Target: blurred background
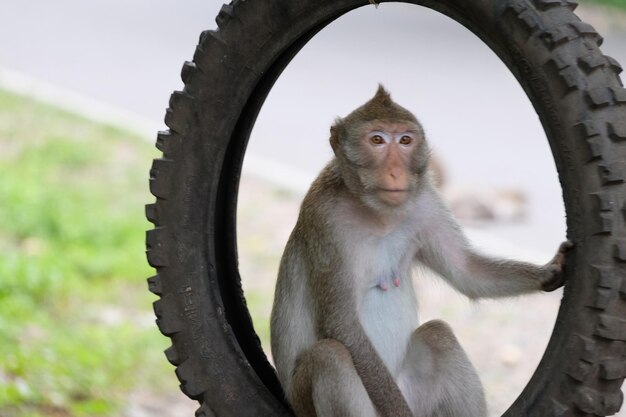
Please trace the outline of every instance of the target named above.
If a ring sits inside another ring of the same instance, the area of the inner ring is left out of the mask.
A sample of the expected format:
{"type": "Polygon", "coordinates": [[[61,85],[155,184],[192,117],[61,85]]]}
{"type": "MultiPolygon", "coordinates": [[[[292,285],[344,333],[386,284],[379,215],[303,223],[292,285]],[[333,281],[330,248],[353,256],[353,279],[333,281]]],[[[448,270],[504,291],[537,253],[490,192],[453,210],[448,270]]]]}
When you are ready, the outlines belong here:
{"type": "MultiPolygon", "coordinates": [[[[145,279],[153,274],[144,257],[144,231],[152,226],[143,217],[143,205],[155,200],[148,192],[147,179],[151,160],[160,154],[152,147],[172,91],[182,89],[179,73],[183,62],[191,59],[200,31],[214,28],[221,1],[124,0],[3,2],[3,23],[0,27],[0,349],[0,417],[68,416],[190,417],[198,406],[180,393],[174,371],[161,352],[171,343],[157,331],[145,279]]],[[[447,17],[417,6],[393,3],[357,9],[332,23],[309,42],[286,69],[270,93],[252,133],[239,195],[238,222],[240,265],[245,291],[257,331],[268,348],[268,323],[278,262],[307,186],[331,155],[327,140],[330,123],[370,98],[381,81],[397,102],[413,111],[421,121],[445,176],[442,191],[473,243],[487,253],[546,263],[566,234],[560,187],[545,136],[529,100],[501,61],[471,33],[447,17]]],[[[450,322],[479,371],[486,388],[491,416],[501,415],[522,390],[539,361],[552,330],[562,292],[502,301],[467,302],[433,277],[420,272],[416,276],[422,321],[439,316],[450,322]]],[[[626,0],[581,1],[576,13],[605,36],[603,52],[626,64],[626,0]]]]}

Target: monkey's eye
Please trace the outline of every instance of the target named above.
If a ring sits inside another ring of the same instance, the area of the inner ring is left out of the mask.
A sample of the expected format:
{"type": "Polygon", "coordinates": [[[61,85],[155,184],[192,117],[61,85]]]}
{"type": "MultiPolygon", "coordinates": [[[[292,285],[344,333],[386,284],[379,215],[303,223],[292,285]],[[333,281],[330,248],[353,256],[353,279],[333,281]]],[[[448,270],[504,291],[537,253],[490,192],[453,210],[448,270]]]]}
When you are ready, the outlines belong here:
{"type": "Polygon", "coordinates": [[[374,145],[381,145],[385,143],[384,139],[379,135],[375,135],[371,137],[370,140],[374,145]]]}
{"type": "Polygon", "coordinates": [[[407,135],[404,135],[400,138],[399,143],[403,145],[409,145],[411,142],[412,144],[413,139],[412,137],[407,135]]]}

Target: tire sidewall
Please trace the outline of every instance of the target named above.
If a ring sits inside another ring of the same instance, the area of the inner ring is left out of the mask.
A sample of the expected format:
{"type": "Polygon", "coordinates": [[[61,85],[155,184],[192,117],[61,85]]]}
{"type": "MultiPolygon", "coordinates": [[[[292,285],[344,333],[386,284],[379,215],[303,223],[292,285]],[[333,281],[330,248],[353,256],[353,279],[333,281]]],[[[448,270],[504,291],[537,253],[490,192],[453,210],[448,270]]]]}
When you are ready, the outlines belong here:
{"type": "MultiPolygon", "coordinates": [[[[183,67],[184,91],[173,93],[166,116],[169,132],[160,133],[158,145],[165,155],[154,163],[150,188],[157,200],[148,217],[158,226],[148,235],[148,259],[158,272],[151,288],[162,297],[154,304],[160,329],[174,341],[167,358],[176,365],[183,391],[203,404],[198,415],[291,415],[272,369],[263,354],[246,308],[237,267],[236,228],[236,204],[241,167],[249,135],[265,97],[288,62],[312,36],[337,17],[368,2],[351,0],[239,2],[223,7],[217,19],[219,30],[203,32],[193,60],[183,67]]],[[[551,146],[563,188],[569,238],[577,244],[568,259],[564,297],[552,338],[534,377],[506,415],[565,415],[582,412],[599,414],[615,412],[621,404],[621,374],[613,369],[623,350],[621,272],[626,255],[623,221],[619,220],[624,193],[622,173],[617,162],[626,159],[626,153],[610,134],[626,116],[626,111],[618,97],[621,86],[614,67],[610,62],[589,72],[581,60],[602,57],[594,33],[578,24],[569,1],[535,0],[476,0],[423,1],[423,5],[444,13],[473,31],[503,60],[522,85],[540,117],[551,146]],[[602,89],[611,89],[603,103],[602,89]]]]}

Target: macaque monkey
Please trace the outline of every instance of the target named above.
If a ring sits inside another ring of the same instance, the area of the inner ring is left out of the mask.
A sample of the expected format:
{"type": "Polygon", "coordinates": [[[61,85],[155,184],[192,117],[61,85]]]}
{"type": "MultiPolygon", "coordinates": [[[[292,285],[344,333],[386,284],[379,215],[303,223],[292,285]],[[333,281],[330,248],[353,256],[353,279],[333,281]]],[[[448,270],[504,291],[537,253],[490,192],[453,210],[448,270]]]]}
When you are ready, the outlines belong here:
{"type": "Polygon", "coordinates": [[[271,347],[278,374],[289,402],[298,417],[486,417],[486,404],[482,385],[473,366],[448,325],[439,319],[419,325],[416,298],[411,277],[412,266],[418,264],[430,268],[471,299],[486,297],[504,297],[544,290],[554,290],[562,285],[565,254],[572,244],[564,241],[552,261],[543,266],[482,256],[472,248],[435,189],[429,167],[429,150],[422,127],[412,113],[395,103],[380,85],[375,97],[343,118],[338,118],[330,130],[330,142],[335,156],[313,183],[302,204],[298,220],[287,244],[280,266],[271,320],[271,347]]]}

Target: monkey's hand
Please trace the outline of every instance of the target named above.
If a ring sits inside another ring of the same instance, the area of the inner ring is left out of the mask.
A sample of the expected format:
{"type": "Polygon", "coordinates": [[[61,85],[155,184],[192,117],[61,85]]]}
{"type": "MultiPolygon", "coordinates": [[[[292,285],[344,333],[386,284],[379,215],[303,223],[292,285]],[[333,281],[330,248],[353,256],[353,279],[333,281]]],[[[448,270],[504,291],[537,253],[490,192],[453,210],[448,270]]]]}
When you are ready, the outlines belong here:
{"type": "Polygon", "coordinates": [[[545,274],[541,281],[541,290],[549,292],[553,291],[564,285],[565,278],[564,273],[564,269],[566,257],[566,253],[572,248],[574,247],[574,243],[570,241],[564,241],[560,246],[555,256],[549,263],[544,266],[545,274]]]}

